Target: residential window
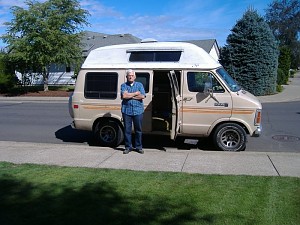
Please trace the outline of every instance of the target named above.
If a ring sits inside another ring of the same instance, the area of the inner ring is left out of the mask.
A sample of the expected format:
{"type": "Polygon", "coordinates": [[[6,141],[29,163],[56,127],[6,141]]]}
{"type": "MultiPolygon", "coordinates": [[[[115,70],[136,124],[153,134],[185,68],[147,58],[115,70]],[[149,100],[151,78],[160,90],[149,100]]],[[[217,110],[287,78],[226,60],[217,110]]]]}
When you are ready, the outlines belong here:
{"type": "Polygon", "coordinates": [[[85,98],[98,99],[116,99],[117,97],[118,74],[113,72],[90,72],[86,74],[85,89],[84,93],[85,97],[85,98]]]}

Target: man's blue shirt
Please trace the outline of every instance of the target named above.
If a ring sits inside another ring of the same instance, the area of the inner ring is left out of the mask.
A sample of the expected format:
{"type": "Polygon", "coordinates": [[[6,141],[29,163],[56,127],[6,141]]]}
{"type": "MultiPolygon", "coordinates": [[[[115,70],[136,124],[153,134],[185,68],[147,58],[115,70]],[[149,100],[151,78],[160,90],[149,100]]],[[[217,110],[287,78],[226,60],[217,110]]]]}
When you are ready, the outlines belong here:
{"type": "MultiPolygon", "coordinates": [[[[143,101],[141,98],[140,100],[134,99],[123,99],[122,101],[122,105],[121,109],[122,113],[126,114],[127,115],[139,115],[143,113],[144,111],[144,106],[143,101]]],[[[129,93],[133,93],[137,91],[139,91],[142,95],[146,96],[145,93],[144,87],[143,87],[142,83],[138,82],[133,82],[132,86],[129,82],[128,82],[121,84],[121,96],[123,96],[123,94],[126,90],[129,93]]]]}

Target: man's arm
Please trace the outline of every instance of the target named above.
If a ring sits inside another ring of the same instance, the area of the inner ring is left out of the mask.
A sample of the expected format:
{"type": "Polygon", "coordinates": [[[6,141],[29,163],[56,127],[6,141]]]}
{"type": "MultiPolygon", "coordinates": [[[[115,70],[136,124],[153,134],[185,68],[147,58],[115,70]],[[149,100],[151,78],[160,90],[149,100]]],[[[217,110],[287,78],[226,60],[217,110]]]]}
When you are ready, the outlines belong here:
{"type": "Polygon", "coordinates": [[[133,96],[133,99],[140,100],[145,98],[145,96],[140,93],[137,95],[133,96]]]}
{"type": "Polygon", "coordinates": [[[144,99],[146,96],[144,88],[142,84],[143,83],[139,83],[138,81],[137,86],[138,84],[138,90],[140,91],[136,91],[139,93],[133,97],[133,99],[140,100],[144,99]]]}
{"type": "Polygon", "coordinates": [[[124,99],[132,99],[130,98],[137,99],[144,99],[140,97],[142,96],[141,93],[138,91],[137,91],[133,93],[128,93],[128,91],[124,91],[122,97],[124,99]]]}

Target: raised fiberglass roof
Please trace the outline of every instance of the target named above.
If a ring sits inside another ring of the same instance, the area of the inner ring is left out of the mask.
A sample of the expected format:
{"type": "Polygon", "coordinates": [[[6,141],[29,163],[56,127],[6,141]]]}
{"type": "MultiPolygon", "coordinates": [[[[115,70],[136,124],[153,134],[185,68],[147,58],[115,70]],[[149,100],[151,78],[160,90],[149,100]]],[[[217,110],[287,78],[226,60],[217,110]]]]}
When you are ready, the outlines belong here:
{"type": "Polygon", "coordinates": [[[208,53],[201,48],[195,45],[190,43],[180,42],[152,42],[148,43],[125,44],[102,47],[92,50],[86,59],[82,67],[84,69],[107,68],[150,68],[159,69],[182,68],[216,68],[221,66],[218,62],[213,59],[208,53]],[[166,61],[159,62],[155,61],[135,62],[129,62],[130,55],[134,52],[142,52],[142,51],[146,52],[147,51],[165,51],[170,52],[174,51],[176,52],[180,51],[181,55],[179,61],[175,62],[164,62],[166,61]]]}

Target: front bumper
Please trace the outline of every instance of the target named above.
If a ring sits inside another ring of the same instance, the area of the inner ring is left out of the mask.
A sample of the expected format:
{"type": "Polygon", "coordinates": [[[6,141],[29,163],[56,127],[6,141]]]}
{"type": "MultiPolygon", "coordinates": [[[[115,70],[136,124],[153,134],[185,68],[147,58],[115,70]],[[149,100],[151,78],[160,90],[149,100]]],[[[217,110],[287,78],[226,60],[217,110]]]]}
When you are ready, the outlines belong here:
{"type": "Polygon", "coordinates": [[[259,127],[253,132],[252,137],[259,137],[261,135],[262,131],[262,127],[261,126],[259,127]]]}

